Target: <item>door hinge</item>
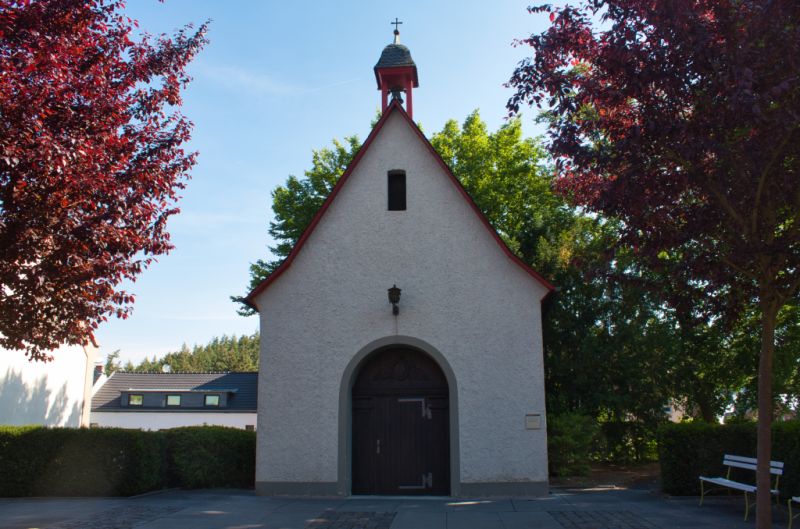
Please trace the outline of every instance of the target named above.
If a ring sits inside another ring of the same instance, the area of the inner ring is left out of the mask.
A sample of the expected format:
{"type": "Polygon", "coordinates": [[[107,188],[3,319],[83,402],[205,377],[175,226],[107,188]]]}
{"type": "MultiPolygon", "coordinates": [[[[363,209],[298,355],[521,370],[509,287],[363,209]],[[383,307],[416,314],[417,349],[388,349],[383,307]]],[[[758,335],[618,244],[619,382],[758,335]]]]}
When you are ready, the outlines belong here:
{"type": "Polygon", "coordinates": [[[400,485],[398,488],[402,490],[404,489],[409,490],[418,489],[433,488],[433,474],[431,473],[421,475],[421,485],[400,485]]]}
{"type": "Polygon", "coordinates": [[[426,398],[422,397],[411,397],[409,398],[398,398],[398,402],[405,403],[419,403],[421,406],[421,417],[424,419],[432,419],[432,411],[429,403],[426,398]]]}

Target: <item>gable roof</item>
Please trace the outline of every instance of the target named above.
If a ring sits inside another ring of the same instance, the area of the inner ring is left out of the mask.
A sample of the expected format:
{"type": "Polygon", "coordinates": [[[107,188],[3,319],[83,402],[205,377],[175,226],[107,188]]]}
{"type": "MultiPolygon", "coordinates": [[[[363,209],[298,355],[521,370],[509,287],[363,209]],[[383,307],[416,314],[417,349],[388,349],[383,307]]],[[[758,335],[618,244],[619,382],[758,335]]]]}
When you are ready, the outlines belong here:
{"type": "Polygon", "coordinates": [[[472,209],[506,255],[516,264],[548,290],[548,295],[556,289],[553,285],[516,255],[505,243],[458,179],[454,175],[450,169],[419,128],[413,121],[398,101],[394,100],[384,112],[355,156],[332,190],[327,198],[285,260],[265,279],[258,285],[244,298],[244,302],[253,309],[258,310],[253,300],[278,278],[291,264],[317,226],[321,219],[360,161],[390,116],[396,111],[408,123],[445,173],[452,181],[461,195],[472,209]]]}
{"type": "MultiPolygon", "coordinates": [[[[110,411],[122,409],[121,396],[123,391],[136,390],[144,392],[213,392],[229,392],[227,406],[220,411],[257,411],[258,372],[189,373],[136,373],[114,372],[92,397],[91,411],[110,411]]],[[[168,411],[180,412],[188,410],[179,408],[172,408],[168,411]]]]}

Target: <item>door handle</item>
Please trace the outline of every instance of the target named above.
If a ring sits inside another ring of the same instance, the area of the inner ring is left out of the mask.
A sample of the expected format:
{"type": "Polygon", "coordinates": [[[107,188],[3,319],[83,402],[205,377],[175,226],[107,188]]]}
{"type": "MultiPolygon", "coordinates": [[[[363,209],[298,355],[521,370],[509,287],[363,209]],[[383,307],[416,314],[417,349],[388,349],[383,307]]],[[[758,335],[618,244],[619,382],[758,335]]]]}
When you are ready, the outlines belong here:
{"type": "Polygon", "coordinates": [[[381,443],[380,439],[377,439],[376,448],[376,454],[380,454],[381,452],[381,443]]]}

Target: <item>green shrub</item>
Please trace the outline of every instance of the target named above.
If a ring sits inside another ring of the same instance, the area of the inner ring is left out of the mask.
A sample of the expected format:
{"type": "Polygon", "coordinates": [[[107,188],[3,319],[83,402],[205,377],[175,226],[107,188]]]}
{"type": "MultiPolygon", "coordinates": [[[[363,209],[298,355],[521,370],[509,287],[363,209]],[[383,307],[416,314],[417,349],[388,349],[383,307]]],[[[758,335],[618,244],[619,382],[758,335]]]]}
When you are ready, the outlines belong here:
{"type": "Polygon", "coordinates": [[[656,435],[656,428],[649,424],[638,421],[609,421],[600,423],[600,433],[593,448],[593,458],[597,460],[623,464],[638,463],[649,461],[656,461],[658,457],[656,435]]]}
{"type": "MultiPolygon", "coordinates": [[[[728,454],[756,457],[756,424],[752,422],[738,422],[734,424],[718,425],[696,422],[664,425],[659,431],[659,454],[663,491],[674,495],[696,495],[700,493],[698,476],[723,476],[728,469],[722,465],[723,455],[728,454]]],[[[772,459],[784,462],[784,474],[780,479],[781,496],[787,497],[800,494],[800,421],[776,422],[772,430],[772,459]]],[[[755,483],[755,472],[733,469],[732,479],[755,483]]]]}
{"type": "Polygon", "coordinates": [[[592,417],[575,413],[567,413],[560,415],[548,415],[548,438],[549,468],[550,474],[554,476],[584,475],[589,474],[592,446],[599,432],[597,423],[592,417]]]}
{"type": "Polygon", "coordinates": [[[155,431],[108,428],[89,429],[0,426],[0,497],[39,496],[120,496],[133,495],[170,486],[194,488],[201,487],[233,487],[252,488],[254,483],[255,433],[237,429],[208,426],[155,431]]]}
{"type": "Polygon", "coordinates": [[[32,484],[31,477],[38,475],[43,471],[46,465],[46,460],[50,458],[52,451],[49,446],[34,447],[31,443],[24,442],[30,437],[32,432],[41,428],[34,426],[24,426],[18,427],[0,426],[0,497],[31,495],[32,484]]]}
{"type": "Polygon", "coordinates": [[[51,428],[35,427],[2,427],[0,431],[0,496],[108,496],[137,494],[161,487],[163,483],[163,446],[160,436],[154,433],[136,430],[51,428]]]}
{"type": "Polygon", "coordinates": [[[775,423],[772,430],[773,438],[773,459],[785,462],[784,474],[781,478],[780,490],[783,497],[800,496],[800,420],[775,423]]]}
{"type": "Polygon", "coordinates": [[[170,483],[189,488],[226,487],[252,488],[254,484],[255,466],[255,433],[239,429],[213,426],[176,428],[164,431],[166,441],[170,483]]]}

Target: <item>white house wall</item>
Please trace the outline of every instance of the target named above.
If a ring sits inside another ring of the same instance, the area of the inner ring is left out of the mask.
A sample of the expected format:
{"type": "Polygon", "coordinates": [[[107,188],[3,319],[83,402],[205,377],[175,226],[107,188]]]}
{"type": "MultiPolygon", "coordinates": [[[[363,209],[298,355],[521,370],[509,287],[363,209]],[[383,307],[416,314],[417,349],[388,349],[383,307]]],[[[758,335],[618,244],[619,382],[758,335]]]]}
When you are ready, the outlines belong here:
{"type": "Polygon", "coordinates": [[[280,490],[280,483],[306,483],[309,491],[345,492],[337,465],[340,387],[344,370],[358,350],[374,341],[394,335],[410,336],[432,345],[446,358],[456,377],[458,390],[458,431],[460,475],[453,482],[453,491],[512,490],[515,483],[547,484],[547,466],[540,302],[547,290],[517,265],[503,251],[403,117],[397,112],[391,115],[292,264],[274,283],[256,298],[261,320],[261,371],[259,381],[259,433],[256,480],[264,490],[280,490]],[[387,211],[387,170],[406,170],[407,211],[387,211]],[[393,317],[386,290],[395,284],[402,289],[399,317],[393,317]],[[525,430],[525,415],[541,414],[542,422],[539,430],[525,430]]]}
{"type": "Polygon", "coordinates": [[[232,427],[244,429],[249,425],[255,427],[257,423],[256,413],[224,413],[202,412],[183,413],[173,412],[102,412],[92,411],[91,416],[91,423],[100,427],[111,427],[150,430],[158,430],[186,426],[194,426],[211,425],[232,427]]]}
{"type": "Polygon", "coordinates": [[[96,351],[95,347],[63,346],[51,353],[54,359],[49,362],[30,362],[21,351],[0,350],[0,415],[0,425],[21,425],[38,424],[50,426],[88,426],[89,414],[89,405],[83,406],[90,400],[92,370],[96,351]]]}

